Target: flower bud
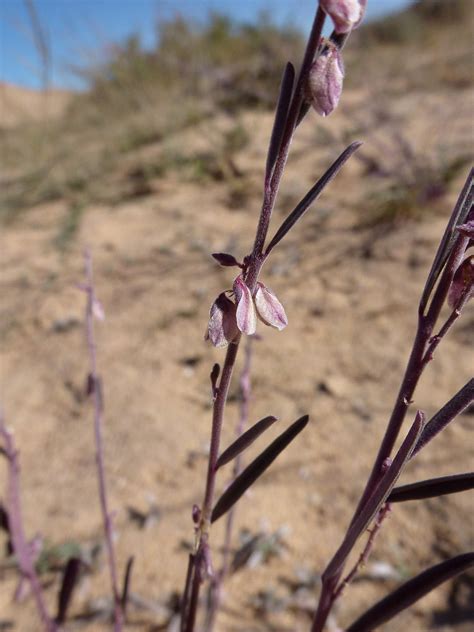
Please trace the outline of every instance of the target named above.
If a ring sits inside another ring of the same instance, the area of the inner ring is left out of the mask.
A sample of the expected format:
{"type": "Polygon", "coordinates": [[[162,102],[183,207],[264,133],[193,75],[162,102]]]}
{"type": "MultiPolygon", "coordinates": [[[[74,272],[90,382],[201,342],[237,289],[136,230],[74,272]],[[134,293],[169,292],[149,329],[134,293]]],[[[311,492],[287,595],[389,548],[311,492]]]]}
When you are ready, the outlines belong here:
{"type": "Polygon", "coordinates": [[[327,15],[332,19],[336,33],[340,34],[349,32],[360,24],[364,15],[367,0],[320,0],[320,5],[327,15]]]}
{"type": "Polygon", "coordinates": [[[467,300],[470,300],[474,294],[474,254],[464,260],[456,270],[448,295],[448,303],[451,308],[455,309],[462,298],[467,295],[467,300]]]}
{"type": "Polygon", "coordinates": [[[215,347],[224,347],[235,338],[238,333],[236,319],[236,305],[227,297],[225,293],[221,293],[217,298],[211,307],[209,323],[205,338],[210,340],[215,347]]]}
{"type": "Polygon", "coordinates": [[[257,282],[257,289],[255,295],[255,303],[258,315],[262,321],[266,324],[281,330],[287,326],[288,322],[284,308],[273,292],[261,282],[257,282]]]}
{"type": "Polygon", "coordinates": [[[247,335],[251,335],[255,333],[257,320],[255,308],[250,290],[240,274],[234,281],[233,289],[237,303],[236,318],[238,329],[247,335]]]}
{"type": "Polygon", "coordinates": [[[328,49],[317,58],[313,63],[309,72],[307,90],[307,97],[316,111],[322,116],[327,116],[337,107],[342,91],[344,73],[344,69],[341,55],[337,47],[328,42],[328,49]]]}

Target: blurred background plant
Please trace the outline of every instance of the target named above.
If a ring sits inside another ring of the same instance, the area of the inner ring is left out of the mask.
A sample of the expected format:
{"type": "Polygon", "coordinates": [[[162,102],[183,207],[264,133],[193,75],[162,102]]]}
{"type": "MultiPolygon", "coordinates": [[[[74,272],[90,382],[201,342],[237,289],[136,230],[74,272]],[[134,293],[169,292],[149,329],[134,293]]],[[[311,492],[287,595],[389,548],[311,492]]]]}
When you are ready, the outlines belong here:
{"type": "MultiPolygon", "coordinates": [[[[154,181],[170,172],[179,171],[185,178],[225,180],[231,205],[245,204],[250,184],[235,164],[234,156],[245,147],[250,131],[238,120],[245,111],[269,110],[273,107],[274,89],[285,61],[301,56],[303,37],[296,27],[275,24],[270,13],[262,13],[255,24],[242,24],[222,14],[210,13],[205,23],[178,15],[158,22],[155,47],[145,49],[137,33],[121,43],[109,43],[100,57],[91,55],[93,62],[70,64],[69,71],[87,87],[82,93],[56,94],[49,89],[50,113],[58,109],[56,116],[32,117],[15,126],[14,120],[1,126],[2,181],[3,199],[1,219],[9,222],[25,209],[49,200],[66,199],[71,209],[58,233],[57,245],[64,246],[73,236],[85,203],[116,203],[125,198],[152,193],[154,181]],[[187,153],[179,132],[195,128],[199,122],[213,126],[217,115],[238,121],[214,132],[207,146],[187,153]]],[[[454,0],[450,2],[416,2],[406,10],[364,25],[355,35],[346,59],[348,88],[365,89],[365,77],[370,74],[373,94],[383,84],[383,100],[368,100],[369,109],[357,129],[347,129],[343,136],[386,128],[392,148],[390,154],[375,143],[371,150],[375,155],[367,159],[367,173],[386,177],[386,183],[372,201],[366,221],[374,223],[416,214],[415,207],[444,192],[446,182],[454,177],[472,154],[467,140],[462,156],[447,157],[445,145],[434,151],[414,151],[412,144],[398,129],[393,97],[403,91],[415,90],[423,104],[427,92],[471,85],[470,58],[471,50],[469,20],[472,8],[470,0],[454,0]],[[402,62],[404,73],[396,72],[402,62]],[[430,164],[427,155],[436,156],[430,164]],[[399,164],[409,158],[401,170],[399,164]]],[[[2,98],[7,109],[11,88],[4,84],[2,98]]],[[[47,46],[39,46],[47,76],[47,46]]]]}

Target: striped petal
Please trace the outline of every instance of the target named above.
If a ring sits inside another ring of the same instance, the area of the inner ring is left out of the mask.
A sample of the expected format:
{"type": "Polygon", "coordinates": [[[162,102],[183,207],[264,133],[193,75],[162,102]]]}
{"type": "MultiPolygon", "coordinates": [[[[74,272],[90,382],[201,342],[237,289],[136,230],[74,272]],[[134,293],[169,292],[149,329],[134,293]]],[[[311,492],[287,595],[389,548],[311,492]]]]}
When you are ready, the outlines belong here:
{"type": "Polygon", "coordinates": [[[288,320],[284,308],[278,299],[272,291],[262,283],[258,282],[255,297],[255,303],[259,317],[266,324],[281,330],[287,326],[288,320]]]}
{"type": "Polygon", "coordinates": [[[227,297],[225,293],[221,293],[211,306],[209,323],[205,338],[210,340],[215,347],[224,347],[235,338],[238,333],[236,321],[236,308],[234,303],[227,297]]]}
{"type": "Polygon", "coordinates": [[[241,275],[239,275],[234,282],[233,289],[237,303],[236,317],[238,329],[249,336],[255,333],[257,320],[255,308],[250,290],[245,283],[241,275]]]}

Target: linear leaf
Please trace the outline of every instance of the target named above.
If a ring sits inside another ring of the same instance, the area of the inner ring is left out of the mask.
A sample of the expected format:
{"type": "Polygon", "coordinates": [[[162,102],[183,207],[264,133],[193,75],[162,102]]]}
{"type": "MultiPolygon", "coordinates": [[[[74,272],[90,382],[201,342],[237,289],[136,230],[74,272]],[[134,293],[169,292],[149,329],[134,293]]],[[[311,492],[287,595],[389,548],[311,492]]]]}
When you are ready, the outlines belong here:
{"type": "Polygon", "coordinates": [[[401,486],[395,487],[387,498],[387,502],[392,503],[430,498],[469,490],[474,488],[474,472],[429,479],[401,486]]]}
{"type": "Polygon", "coordinates": [[[470,552],[456,556],[429,568],[405,583],[373,606],[347,628],[345,632],[370,632],[390,620],[444,582],[454,577],[474,565],[474,553],[470,552]]]}
{"type": "Polygon", "coordinates": [[[80,559],[75,557],[70,557],[66,565],[64,571],[60,590],[58,596],[58,607],[57,611],[56,622],[60,624],[64,623],[73,592],[77,584],[82,563],[80,559]]]}
{"type": "Polygon", "coordinates": [[[272,132],[267,157],[265,176],[265,182],[269,183],[271,179],[281,145],[289,110],[294,82],[295,76],[295,70],[292,64],[288,62],[283,73],[272,132]]]}
{"type": "Polygon", "coordinates": [[[132,571],[134,562],[134,556],[130,556],[127,561],[124,577],[122,591],[121,600],[121,604],[124,615],[127,608],[128,598],[130,590],[131,576],[132,571]]]}
{"type": "Polygon", "coordinates": [[[390,466],[352,524],[349,528],[343,541],[324,573],[322,579],[336,577],[341,570],[356,541],[365,530],[376,515],[380,508],[386,500],[418,440],[424,424],[424,414],[419,410],[411,427],[390,466]]]}
{"type": "Polygon", "coordinates": [[[294,225],[304,214],[316,199],[317,199],[324,189],[337,174],[344,164],[361,145],[361,142],[354,142],[346,148],[325,173],[311,189],[284,221],[279,228],[266,249],[265,255],[268,255],[273,248],[278,244],[294,225]]]}
{"type": "Polygon", "coordinates": [[[471,378],[430,420],[426,425],[410,458],[412,458],[428,443],[452,421],[468,407],[474,400],[474,378],[471,378]]]}
{"type": "Polygon", "coordinates": [[[226,253],[218,252],[220,253],[212,253],[212,257],[222,266],[227,267],[237,266],[238,267],[242,267],[242,264],[239,263],[233,255],[226,253]]]}
{"type": "Polygon", "coordinates": [[[231,508],[252,484],[256,481],[278,456],[305,427],[309,420],[309,416],[305,415],[292,424],[289,428],[276,438],[255,460],[251,462],[229,486],[217,502],[213,510],[210,522],[214,522],[231,508]]]}
{"type": "Polygon", "coordinates": [[[474,167],[470,172],[459,196],[433,262],[422,296],[419,307],[419,313],[424,315],[426,306],[430,297],[431,293],[448,258],[454,243],[458,235],[456,228],[457,226],[465,223],[471,210],[473,205],[474,187],[474,167]]]}
{"type": "Polygon", "coordinates": [[[254,425],[241,435],[225,450],[222,453],[219,457],[216,464],[216,470],[233,459],[247,448],[265,431],[278,419],[273,416],[267,416],[254,424],[254,425]]]}

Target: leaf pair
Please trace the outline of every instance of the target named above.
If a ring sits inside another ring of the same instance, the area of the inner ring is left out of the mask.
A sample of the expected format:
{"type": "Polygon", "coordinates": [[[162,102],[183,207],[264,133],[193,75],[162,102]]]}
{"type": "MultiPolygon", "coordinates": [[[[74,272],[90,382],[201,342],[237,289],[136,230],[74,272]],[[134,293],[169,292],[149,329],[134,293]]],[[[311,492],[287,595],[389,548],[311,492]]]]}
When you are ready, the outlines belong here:
{"type": "MultiPolygon", "coordinates": [[[[256,481],[278,456],[296,437],[306,426],[309,420],[309,415],[304,415],[281,434],[258,456],[244,469],[230,485],[217,502],[212,513],[211,522],[214,522],[228,511],[241,497],[250,486],[256,481]]],[[[273,417],[266,417],[252,427],[238,439],[223,453],[218,461],[218,467],[228,462],[247,447],[277,419],[273,417]]]]}

